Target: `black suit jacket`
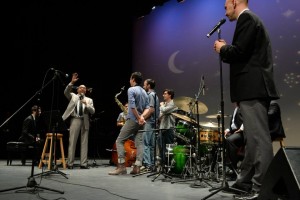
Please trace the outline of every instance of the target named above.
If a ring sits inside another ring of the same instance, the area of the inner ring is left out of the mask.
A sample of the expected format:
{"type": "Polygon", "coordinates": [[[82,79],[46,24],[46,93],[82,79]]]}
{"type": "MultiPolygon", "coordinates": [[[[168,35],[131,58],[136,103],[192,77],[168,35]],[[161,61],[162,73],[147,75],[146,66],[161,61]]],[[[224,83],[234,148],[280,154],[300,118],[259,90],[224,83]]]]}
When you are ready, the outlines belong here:
{"type": "Polygon", "coordinates": [[[31,115],[27,116],[23,122],[22,129],[22,134],[20,138],[19,137],[19,141],[21,141],[27,144],[32,144],[36,135],[39,134],[38,128],[38,119],[34,120],[33,116],[31,115]]]}
{"type": "Polygon", "coordinates": [[[279,97],[273,79],[273,67],[272,52],[270,40],[264,26],[259,18],[255,14],[248,10],[239,15],[237,22],[232,42],[232,45],[224,45],[220,51],[220,55],[223,62],[230,64],[230,93],[232,102],[239,102],[244,100],[261,99],[278,99],[279,97]]]}

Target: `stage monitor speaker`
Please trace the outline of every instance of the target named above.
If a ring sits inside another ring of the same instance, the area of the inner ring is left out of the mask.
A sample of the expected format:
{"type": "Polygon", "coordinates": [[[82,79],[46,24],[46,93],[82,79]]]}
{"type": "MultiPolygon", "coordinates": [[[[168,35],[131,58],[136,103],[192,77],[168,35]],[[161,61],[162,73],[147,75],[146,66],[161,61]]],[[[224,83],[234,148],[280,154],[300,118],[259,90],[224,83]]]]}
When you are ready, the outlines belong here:
{"type": "Polygon", "coordinates": [[[300,184],[299,186],[300,178],[300,147],[286,147],[278,150],[271,163],[266,174],[263,182],[261,188],[258,200],[300,200],[300,184]]]}

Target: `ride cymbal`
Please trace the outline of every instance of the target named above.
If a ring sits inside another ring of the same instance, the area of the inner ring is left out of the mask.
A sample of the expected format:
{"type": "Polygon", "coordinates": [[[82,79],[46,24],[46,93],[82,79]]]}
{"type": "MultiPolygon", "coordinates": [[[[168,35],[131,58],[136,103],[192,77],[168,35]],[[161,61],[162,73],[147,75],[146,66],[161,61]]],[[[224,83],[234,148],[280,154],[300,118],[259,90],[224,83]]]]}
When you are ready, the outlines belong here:
{"type": "MultiPolygon", "coordinates": [[[[211,115],[207,115],[206,118],[210,118],[211,119],[215,118],[216,119],[220,117],[221,119],[221,114],[215,114],[211,115]]],[[[230,117],[231,115],[224,114],[224,117],[230,117]]]]}
{"type": "MultiPolygon", "coordinates": [[[[212,122],[200,122],[199,125],[205,127],[214,128],[218,128],[218,123],[212,122]]],[[[222,126],[220,123],[220,128],[222,126]]]]}
{"type": "Polygon", "coordinates": [[[176,113],[170,113],[173,115],[176,117],[177,117],[188,122],[195,124],[197,124],[197,123],[194,119],[190,118],[187,116],[176,113]]]}
{"type": "Polygon", "coordinates": [[[197,101],[198,109],[198,113],[197,112],[196,100],[192,98],[188,97],[187,97],[181,96],[183,97],[178,97],[173,100],[176,106],[180,108],[182,110],[186,112],[190,112],[194,114],[199,114],[203,114],[207,112],[208,110],[207,106],[203,103],[199,101],[197,101]]]}

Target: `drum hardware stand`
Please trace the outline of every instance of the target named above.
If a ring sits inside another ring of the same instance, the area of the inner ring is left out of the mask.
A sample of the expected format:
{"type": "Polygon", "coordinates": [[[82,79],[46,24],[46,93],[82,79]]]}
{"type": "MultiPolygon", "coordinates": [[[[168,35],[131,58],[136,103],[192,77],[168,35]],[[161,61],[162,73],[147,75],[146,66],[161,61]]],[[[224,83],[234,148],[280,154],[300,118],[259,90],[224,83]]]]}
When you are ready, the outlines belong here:
{"type": "MultiPolygon", "coordinates": [[[[222,155],[223,159],[222,166],[222,170],[223,180],[221,186],[218,188],[212,188],[208,190],[211,191],[215,190],[215,191],[203,198],[202,199],[202,200],[207,199],[220,191],[225,190],[232,189],[230,190],[235,190],[239,192],[244,192],[246,191],[238,190],[233,188],[229,188],[228,181],[227,183],[226,176],[226,165],[225,161],[226,156],[226,152],[225,147],[226,149],[226,143],[225,136],[223,133],[225,132],[224,127],[224,109],[223,90],[223,79],[222,64],[222,60],[220,54],[219,55],[219,59],[220,75],[220,79],[221,95],[220,93],[221,100],[220,105],[221,103],[221,111],[222,133],[222,148],[222,155]]],[[[223,24],[219,24],[221,25],[217,28],[218,34],[218,38],[220,41],[221,37],[221,31],[220,26],[223,24]]],[[[224,24],[225,22],[227,20],[223,19],[224,23],[223,21],[224,24]]]]}
{"type": "MultiPolygon", "coordinates": [[[[28,180],[27,185],[23,186],[16,187],[2,190],[0,190],[0,192],[4,192],[8,191],[21,189],[23,188],[27,188],[26,192],[31,192],[33,193],[40,190],[37,189],[42,189],[55,192],[62,194],[64,194],[64,191],[57,190],[41,186],[36,183],[34,176],[34,165],[35,157],[36,153],[34,153],[32,158],[31,173],[30,177],[28,177],[28,180]]],[[[41,89],[39,90],[28,100],[14,113],[2,124],[1,124],[0,128],[4,125],[17,113],[35,97],[36,95],[41,94],[42,90],[48,85],[55,80],[58,75],[59,77],[59,73],[55,72],[55,74],[53,78],[44,85],[43,85],[41,89]]],[[[34,151],[38,150],[37,149],[36,140],[36,134],[34,134],[34,141],[33,145],[34,147],[34,151]]],[[[47,74],[49,70],[53,70],[55,69],[51,68],[47,70],[47,74]]]]}
{"type": "Polygon", "coordinates": [[[220,176],[219,170],[220,172],[219,167],[219,163],[223,161],[218,161],[223,158],[221,157],[220,152],[222,151],[220,145],[217,145],[215,150],[214,153],[212,160],[212,162],[209,169],[209,177],[214,181],[219,182],[219,174],[220,176]],[[213,173],[215,174],[213,178],[211,175],[213,173]],[[212,173],[212,169],[214,169],[217,171],[213,171],[212,173]]]}
{"type": "MultiPolygon", "coordinates": [[[[160,158],[162,159],[161,166],[160,166],[158,171],[156,170],[158,169],[154,170],[158,172],[151,173],[153,174],[146,175],[148,176],[146,177],[156,176],[150,181],[154,182],[160,175],[162,175],[166,178],[168,178],[172,179],[173,177],[167,174],[166,169],[165,162],[164,164],[165,160],[166,159],[160,158]]],[[[170,130],[168,129],[158,129],[162,135],[161,130],[170,130]]],[[[159,133],[156,133],[156,140],[157,142],[158,136],[159,133]]],[[[161,143],[165,143],[163,141],[163,137],[161,137],[161,143]]],[[[166,148],[161,146],[163,146],[163,145],[162,144],[160,145],[162,148],[166,148]]],[[[157,165],[158,165],[157,161],[156,163],[155,161],[156,165],[157,165]]],[[[158,142],[154,143],[156,144],[158,142]]],[[[156,148],[155,151],[156,153],[156,148]]],[[[165,156],[164,154],[163,156],[165,156]]],[[[157,167],[159,166],[155,166],[157,167]]]]}
{"type": "Polygon", "coordinates": [[[222,136],[220,128],[221,126],[220,122],[221,116],[219,115],[217,115],[218,127],[218,143],[214,152],[214,154],[212,160],[212,164],[211,162],[209,173],[211,173],[212,169],[213,169],[217,170],[214,172],[216,175],[214,180],[218,182],[219,182],[219,164],[222,160],[223,159],[221,154],[222,150],[222,147],[221,142],[222,136]]]}

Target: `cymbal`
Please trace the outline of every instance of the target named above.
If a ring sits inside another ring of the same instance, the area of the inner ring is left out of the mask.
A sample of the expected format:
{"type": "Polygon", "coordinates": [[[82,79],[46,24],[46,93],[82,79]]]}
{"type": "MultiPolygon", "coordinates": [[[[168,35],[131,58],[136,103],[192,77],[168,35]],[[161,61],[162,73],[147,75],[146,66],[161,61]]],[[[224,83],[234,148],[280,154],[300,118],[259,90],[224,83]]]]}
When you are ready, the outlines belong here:
{"type": "MultiPolygon", "coordinates": [[[[182,110],[186,112],[190,112],[194,114],[197,114],[196,100],[192,98],[188,97],[185,97],[184,96],[180,97],[174,98],[174,102],[177,107],[178,107],[182,110]]],[[[198,106],[198,114],[203,114],[207,112],[208,110],[207,106],[203,103],[199,101],[197,102],[198,106]]]]}
{"type": "MultiPolygon", "coordinates": [[[[221,119],[221,114],[215,114],[211,115],[207,115],[206,118],[210,118],[211,119],[215,118],[216,119],[220,117],[221,119]]],[[[232,115],[224,114],[224,117],[229,117],[232,115]]]]}
{"type": "MultiPolygon", "coordinates": [[[[212,122],[200,122],[199,125],[205,127],[214,128],[218,128],[218,123],[212,122]]],[[[220,128],[222,126],[220,123],[220,128]]]]}
{"type": "Polygon", "coordinates": [[[176,113],[170,113],[173,115],[176,117],[177,117],[188,122],[192,123],[197,124],[197,123],[194,119],[190,118],[187,116],[176,113]]]}

